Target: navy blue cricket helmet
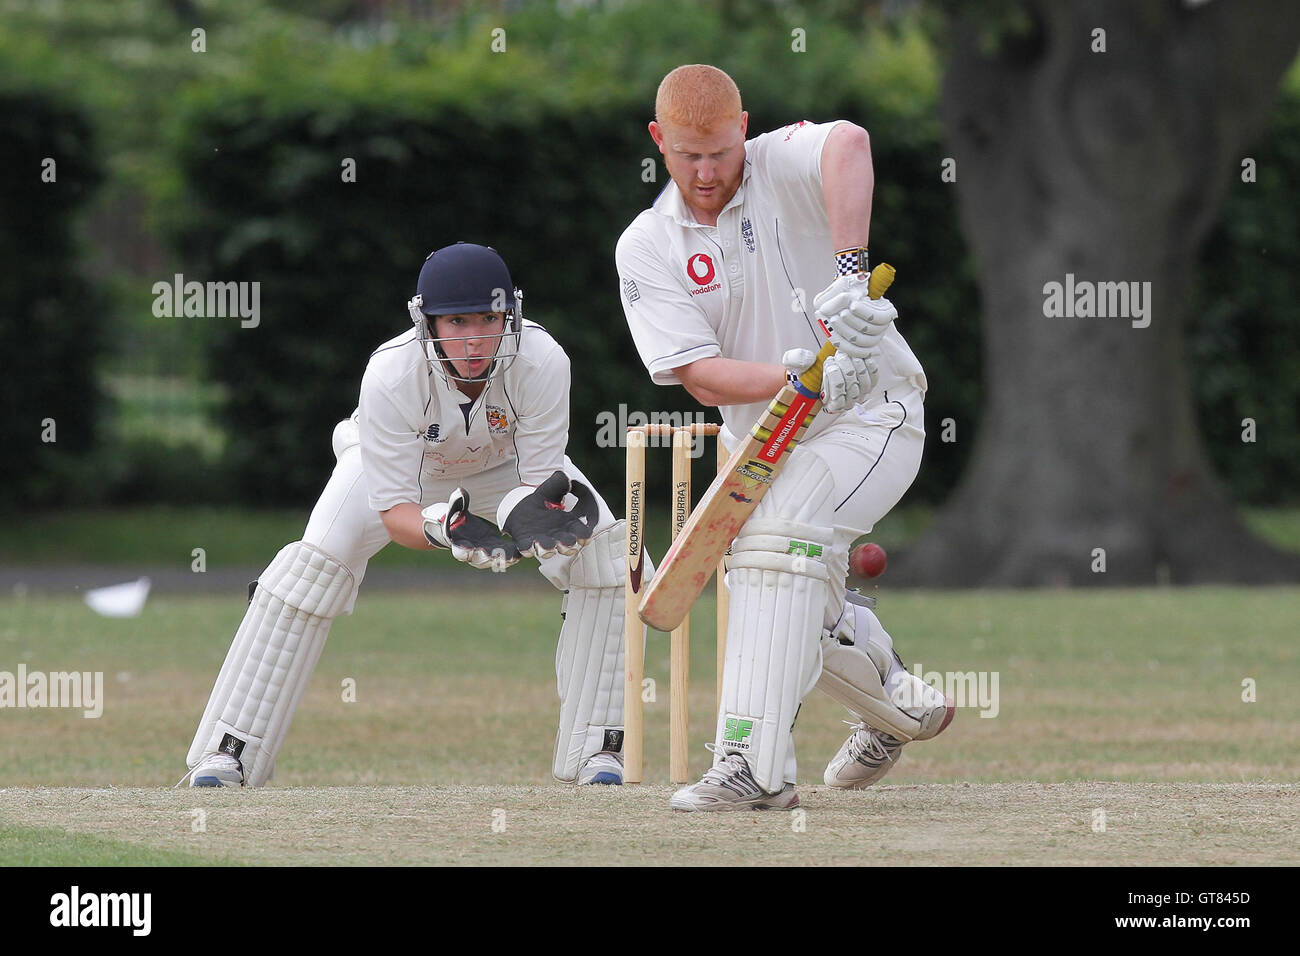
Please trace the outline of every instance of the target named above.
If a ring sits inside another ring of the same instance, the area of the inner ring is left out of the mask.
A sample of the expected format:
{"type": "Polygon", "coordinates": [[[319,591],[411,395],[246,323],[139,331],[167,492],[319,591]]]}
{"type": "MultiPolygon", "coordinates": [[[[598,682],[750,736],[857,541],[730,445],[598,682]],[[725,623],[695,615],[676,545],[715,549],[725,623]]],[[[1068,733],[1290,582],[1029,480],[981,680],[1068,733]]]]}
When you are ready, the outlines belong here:
{"type": "MultiPolygon", "coordinates": [[[[478,380],[483,380],[505,369],[517,354],[522,321],[522,292],[514,286],[507,266],[500,254],[490,247],[464,242],[458,242],[430,253],[420,270],[416,294],[408,303],[408,309],[422,341],[432,345],[439,359],[445,359],[445,354],[428,318],[433,316],[495,312],[505,313],[504,331],[493,363],[478,380]]],[[[439,362],[443,372],[454,379],[462,380],[446,362],[439,362]]]]}
{"type": "Polygon", "coordinates": [[[426,315],[496,312],[512,312],[514,305],[514,286],[508,269],[502,257],[493,248],[464,242],[460,242],[435,251],[427,257],[422,267],[417,284],[417,293],[422,299],[421,311],[426,315]]]}

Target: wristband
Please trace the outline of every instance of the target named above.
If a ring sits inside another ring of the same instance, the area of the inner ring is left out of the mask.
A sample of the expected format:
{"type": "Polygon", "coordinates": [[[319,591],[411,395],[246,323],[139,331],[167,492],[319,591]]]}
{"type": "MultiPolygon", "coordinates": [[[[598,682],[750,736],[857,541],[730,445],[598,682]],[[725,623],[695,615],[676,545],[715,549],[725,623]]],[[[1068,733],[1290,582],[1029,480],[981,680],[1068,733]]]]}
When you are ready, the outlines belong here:
{"type": "Polygon", "coordinates": [[[809,389],[803,385],[800,375],[787,369],[787,385],[792,388],[799,394],[807,398],[815,400],[821,398],[820,394],[809,389]]]}
{"type": "Polygon", "coordinates": [[[834,255],[836,263],[838,276],[863,275],[869,273],[868,250],[865,246],[836,251],[834,255]]]}

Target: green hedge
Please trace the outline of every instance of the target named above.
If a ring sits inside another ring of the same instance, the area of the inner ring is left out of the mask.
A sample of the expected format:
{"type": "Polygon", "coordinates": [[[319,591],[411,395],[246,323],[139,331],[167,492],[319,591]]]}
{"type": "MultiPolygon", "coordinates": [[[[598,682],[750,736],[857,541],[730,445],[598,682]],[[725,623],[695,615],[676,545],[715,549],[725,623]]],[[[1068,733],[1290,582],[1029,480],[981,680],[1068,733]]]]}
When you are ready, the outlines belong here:
{"type": "Polygon", "coordinates": [[[5,127],[0,137],[0,245],[0,349],[6,371],[0,377],[0,449],[0,498],[7,507],[37,507],[94,496],[97,471],[90,462],[105,402],[95,376],[97,359],[103,351],[104,336],[98,320],[105,305],[83,277],[74,221],[103,177],[91,126],[84,112],[50,92],[36,88],[0,89],[0,111],[5,127]],[[54,160],[54,182],[41,181],[46,158],[54,160]],[[53,441],[47,441],[46,419],[53,420],[53,441]]]}
{"type": "MultiPolygon", "coordinates": [[[[425,253],[459,238],[496,244],[528,294],[529,315],[550,328],[574,359],[572,454],[609,497],[619,496],[620,455],[595,446],[595,415],[625,401],[632,409],[697,410],[684,391],[650,387],[624,328],[611,256],[616,235],[667,181],[641,182],[641,161],[654,153],[644,129],[658,78],[677,62],[713,62],[731,71],[742,89],[755,133],[798,119],[853,118],[871,131],[877,173],[872,252],[900,268],[895,292],[903,329],[929,374],[927,457],[908,501],[940,502],[957,479],[974,443],[981,408],[979,298],[955,214],[955,188],[939,180],[945,149],[935,110],[942,63],[906,17],[887,21],[838,3],[834,23],[775,5],[698,4],[670,0],[589,10],[580,5],[531,5],[514,13],[465,11],[438,25],[399,22],[389,38],[356,26],[347,44],[277,35],[252,45],[241,80],[200,85],[183,101],[174,130],[178,191],[163,198],[173,217],[170,233],[194,278],[262,281],[263,324],[257,331],[211,323],[211,372],[233,396],[224,413],[240,495],[260,502],[305,503],[316,494],[330,465],[329,430],[354,404],[364,359],[375,345],[405,328],[404,303],[425,253]],[[358,183],[340,183],[341,158],[357,159],[358,183]],[[507,53],[490,52],[491,29],[506,28],[507,53]],[[940,442],[943,420],[956,421],[957,443],[940,442]],[[791,51],[794,29],[805,30],[806,54],[791,51]]],[[[1265,142],[1258,144],[1259,182],[1236,185],[1203,257],[1206,266],[1228,262],[1239,279],[1231,291],[1200,289],[1189,323],[1189,371],[1210,455],[1239,502],[1295,502],[1300,482],[1300,350],[1293,313],[1300,283],[1290,268],[1300,250],[1289,185],[1300,173],[1300,93],[1292,83],[1265,142]],[[1256,418],[1259,441],[1243,447],[1240,422],[1256,418]]]]}
{"type": "MultiPolygon", "coordinates": [[[[191,97],[175,136],[182,187],[171,232],[191,279],[261,282],[261,326],[243,330],[233,320],[209,320],[211,371],[230,391],[223,414],[240,494],[267,503],[303,503],[318,493],[332,463],[329,437],[334,421],[353,409],[365,360],[374,346],[408,327],[404,306],[426,252],[458,239],[490,243],[503,252],[526,296],[527,312],[560,339],[574,363],[571,455],[610,499],[621,499],[621,454],[596,447],[597,415],[623,404],[639,410],[700,410],[684,390],[653,387],[635,353],[619,305],[612,250],[620,232],[668,181],[660,165],[654,182],[642,182],[642,159],[657,155],[645,129],[661,64],[629,65],[647,81],[613,89],[581,76],[552,79],[544,59],[558,54],[522,28],[510,27],[514,53],[493,57],[485,24],[463,28],[483,41],[426,54],[431,61],[402,69],[373,51],[308,72],[272,57],[241,87],[191,97]],[[342,183],[340,162],[346,157],[357,162],[357,183],[342,183]]],[[[901,270],[896,299],[908,316],[907,333],[930,373],[933,423],[950,415],[968,424],[978,400],[977,303],[957,232],[953,192],[938,181],[942,156],[937,123],[889,82],[853,89],[851,76],[830,87],[826,63],[789,54],[784,28],[745,43],[768,42],[801,73],[797,84],[717,59],[737,72],[755,132],[800,119],[852,118],[871,129],[880,183],[874,217],[873,250],[901,270]]],[[[956,446],[935,443],[918,488],[923,497],[937,501],[956,478],[973,433],[967,428],[956,446]]],[[[634,23],[617,30],[600,28],[624,44],[635,41],[634,23]]],[[[592,42],[604,58],[618,55],[617,45],[592,42]]],[[[899,69],[897,59],[881,56],[878,69],[899,69]]]]}

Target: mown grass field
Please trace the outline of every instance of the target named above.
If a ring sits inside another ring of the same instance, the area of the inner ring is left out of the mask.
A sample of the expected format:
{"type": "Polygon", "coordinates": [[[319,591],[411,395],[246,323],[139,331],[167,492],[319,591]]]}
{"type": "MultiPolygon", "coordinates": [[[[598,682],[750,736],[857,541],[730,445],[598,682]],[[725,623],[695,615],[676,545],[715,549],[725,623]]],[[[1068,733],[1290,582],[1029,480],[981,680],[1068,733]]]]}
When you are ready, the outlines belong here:
{"type": "MultiPolygon", "coordinates": [[[[181,568],[190,567],[192,548],[203,547],[208,566],[264,566],[285,543],[300,538],[311,508],[255,511],[244,508],[151,506],[110,510],[68,510],[13,516],[0,525],[0,564],[39,566],[45,564],[173,564],[181,568]]],[[[1300,552],[1300,508],[1247,508],[1242,511],[1243,519],[1254,533],[1278,547],[1300,552]]],[[[905,548],[929,527],[934,513],[924,506],[906,506],[895,509],[878,524],[869,537],[889,551],[905,548]]],[[[371,567],[427,568],[430,555],[390,545],[373,558],[371,567]]],[[[668,512],[651,502],[646,518],[647,542],[652,554],[662,554],[668,543],[668,512]]]]}
{"type": "MultiPolygon", "coordinates": [[[[439,595],[367,593],[353,617],[338,621],[279,759],[275,781],[263,791],[199,792],[167,789],[184,773],[184,753],[243,608],[238,599],[155,598],[138,620],[99,619],[75,599],[33,598],[0,601],[0,671],[103,671],[103,716],[53,709],[0,709],[0,864],[95,862],[112,864],[305,863],[1020,863],[1300,863],[1300,757],[1292,740],[1300,718],[1300,656],[1294,652],[1300,589],[1213,589],[1008,593],[883,593],[880,612],[907,663],[929,671],[997,674],[996,717],[968,705],[939,739],[910,745],[883,785],[861,793],[832,792],[820,784],[822,768],[844,739],[843,710],[816,692],[806,702],[797,727],[804,814],[733,814],[696,818],[667,811],[667,639],[652,633],[646,666],[658,693],[647,709],[647,782],[644,787],[579,791],[554,783],[548,771],[557,709],[552,671],[559,596],[532,583],[497,594],[484,588],[439,595]],[[344,701],[347,679],[355,681],[355,702],[344,701]]],[[[700,607],[693,637],[692,774],[707,767],[714,684],[711,614],[700,607]]]]}

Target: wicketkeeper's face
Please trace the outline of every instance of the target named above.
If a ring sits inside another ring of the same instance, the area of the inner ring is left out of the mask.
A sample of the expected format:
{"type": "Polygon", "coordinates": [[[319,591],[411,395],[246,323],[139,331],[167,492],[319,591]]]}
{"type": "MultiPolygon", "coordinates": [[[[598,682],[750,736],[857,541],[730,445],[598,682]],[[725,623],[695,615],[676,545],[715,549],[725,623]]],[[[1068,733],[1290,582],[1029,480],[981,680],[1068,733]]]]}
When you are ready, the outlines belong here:
{"type": "Polygon", "coordinates": [[[490,366],[499,346],[504,328],[505,313],[488,313],[441,315],[434,317],[434,335],[438,340],[444,354],[458,376],[467,379],[476,379],[485,374],[490,366]]]}
{"type": "Polygon", "coordinates": [[[688,205],[698,215],[702,213],[709,218],[715,217],[738,190],[743,176],[745,157],[744,143],[747,126],[747,113],[742,112],[738,121],[718,124],[706,131],[665,123],[651,122],[650,132],[664,157],[665,165],[688,205]]]}

